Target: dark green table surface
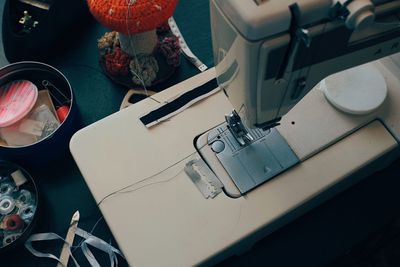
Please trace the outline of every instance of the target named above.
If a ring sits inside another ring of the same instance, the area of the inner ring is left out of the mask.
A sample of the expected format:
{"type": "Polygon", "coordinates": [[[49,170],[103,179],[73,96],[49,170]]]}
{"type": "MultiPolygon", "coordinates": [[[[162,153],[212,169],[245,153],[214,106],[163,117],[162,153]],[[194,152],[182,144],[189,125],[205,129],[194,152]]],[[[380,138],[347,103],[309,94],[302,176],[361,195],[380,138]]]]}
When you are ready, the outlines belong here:
{"type": "MultiPolygon", "coordinates": [[[[398,206],[400,195],[399,163],[397,162],[390,167],[374,175],[303,216],[256,244],[251,250],[240,257],[232,257],[223,262],[220,266],[324,266],[330,264],[356,244],[362,241],[400,214],[398,206]]],[[[51,64],[60,69],[70,81],[74,90],[83,124],[88,125],[117,111],[126,90],[110,82],[100,71],[96,46],[96,41],[106,30],[95,22],[85,27],[85,33],[79,42],[72,42],[70,48],[52,59],[51,64]]],[[[54,232],[64,236],[72,214],[79,209],[81,216],[80,227],[89,231],[101,215],[92,196],[71,156],[67,153],[63,159],[39,171],[33,173],[42,193],[43,207],[35,232],[54,232]]],[[[207,0],[181,0],[175,15],[176,20],[184,36],[194,53],[209,66],[213,65],[210,35],[210,29],[207,0]]],[[[56,262],[45,259],[39,259],[32,256],[23,248],[15,252],[0,256],[0,267],[23,266],[55,266],[56,262]]],[[[182,66],[168,82],[158,88],[164,88],[197,74],[198,70],[183,58],[182,66]]],[[[116,244],[105,222],[101,221],[93,233],[99,237],[116,244]]],[[[51,242],[37,247],[57,254],[61,246],[59,242],[51,242]]],[[[102,266],[108,266],[108,256],[98,253],[97,256],[102,266]]],[[[82,266],[89,266],[78,250],[76,254],[82,266]]],[[[7,64],[3,53],[0,49],[0,66],[7,64]]],[[[119,265],[126,266],[126,262],[119,265]]],[[[3,0],[0,9],[2,11],[3,0]]]]}

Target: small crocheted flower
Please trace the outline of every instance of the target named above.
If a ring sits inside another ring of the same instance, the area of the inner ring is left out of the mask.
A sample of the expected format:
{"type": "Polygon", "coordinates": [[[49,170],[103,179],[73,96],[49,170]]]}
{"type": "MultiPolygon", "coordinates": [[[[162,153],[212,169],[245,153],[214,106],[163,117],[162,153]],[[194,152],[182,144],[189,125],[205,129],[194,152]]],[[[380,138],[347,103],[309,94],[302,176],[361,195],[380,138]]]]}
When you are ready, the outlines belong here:
{"type": "Polygon", "coordinates": [[[130,57],[125,53],[120,49],[122,48],[117,47],[114,51],[106,55],[105,56],[105,66],[108,73],[115,76],[119,75],[124,76],[128,74],[129,70],[130,57]]]}
{"type": "Polygon", "coordinates": [[[106,32],[98,41],[98,47],[100,51],[104,54],[111,52],[113,49],[114,48],[119,46],[118,33],[115,31],[111,31],[113,32],[106,32]]]}
{"type": "Polygon", "coordinates": [[[173,36],[174,37],[166,37],[160,42],[159,42],[157,47],[159,52],[163,54],[164,55],[166,59],[168,64],[172,66],[177,67],[180,65],[180,47],[179,40],[177,37],[173,36]]]}
{"type": "Polygon", "coordinates": [[[159,69],[158,63],[154,57],[150,55],[141,54],[131,60],[130,65],[130,70],[132,74],[132,79],[134,83],[143,86],[151,86],[152,82],[156,79],[157,73],[159,69]]]}

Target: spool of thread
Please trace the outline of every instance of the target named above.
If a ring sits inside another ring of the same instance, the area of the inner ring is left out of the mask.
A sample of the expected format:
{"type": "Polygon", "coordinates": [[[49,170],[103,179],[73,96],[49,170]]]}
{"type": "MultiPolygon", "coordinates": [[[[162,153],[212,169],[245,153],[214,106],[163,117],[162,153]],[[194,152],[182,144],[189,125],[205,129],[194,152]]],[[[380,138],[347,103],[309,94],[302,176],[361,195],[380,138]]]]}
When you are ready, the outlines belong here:
{"type": "Polygon", "coordinates": [[[33,205],[30,205],[23,207],[18,211],[18,215],[26,222],[30,222],[34,216],[36,209],[37,208],[33,205]]]}
{"type": "Polygon", "coordinates": [[[62,106],[56,109],[57,116],[61,124],[64,120],[65,120],[69,112],[69,106],[65,105],[62,106]]]}
{"type": "Polygon", "coordinates": [[[18,234],[12,234],[5,236],[3,242],[3,246],[6,246],[10,244],[16,240],[21,236],[21,233],[16,233],[18,234]]]}
{"type": "Polygon", "coordinates": [[[17,201],[24,205],[28,205],[32,203],[33,197],[31,192],[27,190],[24,189],[20,191],[19,194],[16,198],[17,201]]]}
{"type": "Polygon", "coordinates": [[[15,214],[4,217],[4,229],[8,231],[15,231],[23,229],[24,225],[24,222],[19,215],[15,214]]]}
{"type": "Polygon", "coordinates": [[[15,188],[13,184],[10,182],[5,182],[1,184],[0,185],[0,196],[8,195],[12,193],[12,192],[15,188]]]}
{"type": "Polygon", "coordinates": [[[13,210],[15,206],[15,202],[14,199],[8,196],[0,198],[0,214],[5,215],[6,215],[10,214],[13,210]]]}

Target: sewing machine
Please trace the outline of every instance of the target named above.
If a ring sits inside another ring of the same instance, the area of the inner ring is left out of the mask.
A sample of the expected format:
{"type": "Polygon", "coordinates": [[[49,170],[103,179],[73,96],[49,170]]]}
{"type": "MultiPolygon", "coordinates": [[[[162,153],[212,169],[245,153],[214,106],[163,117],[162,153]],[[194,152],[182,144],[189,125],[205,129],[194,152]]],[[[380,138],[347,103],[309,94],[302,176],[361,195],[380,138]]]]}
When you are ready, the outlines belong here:
{"type": "Polygon", "coordinates": [[[185,81],[81,130],[71,140],[71,151],[111,230],[130,264],[141,266],[179,266],[208,265],[249,248],[258,240],[371,173],[385,167],[399,156],[398,141],[400,137],[400,84],[399,80],[400,62],[398,55],[376,60],[400,51],[399,1],[335,0],[270,1],[212,0],[210,4],[212,21],[214,54],[216,67],[185,81]],[[141,118],[164,103],[170,103],[189,91],[207,84],[216,77],[221,90],[164,120],[157,120],[150,128],[142,124],[141,118]]]}
{"type": "MultiPolygon", "coordinates": [[[[232,113],[226,116],[226,124],[219,127],[199,137],[196,143],[203,158],[223,184],[225,192],[232,197],[239,197],[298,163],[299,159],[286,141],[274,127],[278,125],[282,118],[313,88],[327,76],[394,53],[399,51],[399,27],[396,9],[399,5],[399,1],[375,1],[375,7],[373,1],[288,1],[278,4],[257,1],[250,5],[243,1],[223,1],[215,0],[211,6],[213,33],[213,44],[218,82],[235,109],[232,113]]],[[[332,104],[346,113],[359,115],[371,113],[383,103],[387,95],[386,84],[381,74],[371,67],[364,66],[339,74],[323,82],[325,95],[332,104]],[[344,80],[340,85],[331,80],[344,80]],[[357,90],[354,86],[363,88],[357,90]]]]}

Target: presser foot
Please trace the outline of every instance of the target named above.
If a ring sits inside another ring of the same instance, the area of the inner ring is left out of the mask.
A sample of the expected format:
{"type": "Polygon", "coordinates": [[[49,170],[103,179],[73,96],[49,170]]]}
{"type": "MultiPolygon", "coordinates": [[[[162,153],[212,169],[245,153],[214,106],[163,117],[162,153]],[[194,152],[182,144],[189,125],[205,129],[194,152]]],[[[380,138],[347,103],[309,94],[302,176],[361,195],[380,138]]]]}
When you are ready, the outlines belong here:
{"type": "Polygon", "coordinates": [[[247,129],[242,122],[241,118],[235,110],[233,110],[233,112],[228,115],[225,116],[225,120],[228,126],[231,133],[236,140],[241,146],[246,146],[244,145],[249,144],[254,140],[253,138],[250,134],[247,129]]]}
{"type": "Polygon", "coordinates": [[[275,128],[266,130],[256,129],[246,129],[247,133],[251,136],[252,141],[242,145],[231,131],[228,123],[225,123],[199,136],[196,141],[195,145],[200,155],[221,182],[226,195],[236,198],[245,194],[256,187],[288,169],[298,163],[299,159],[290,147],[286,141],[275,128]]]}

